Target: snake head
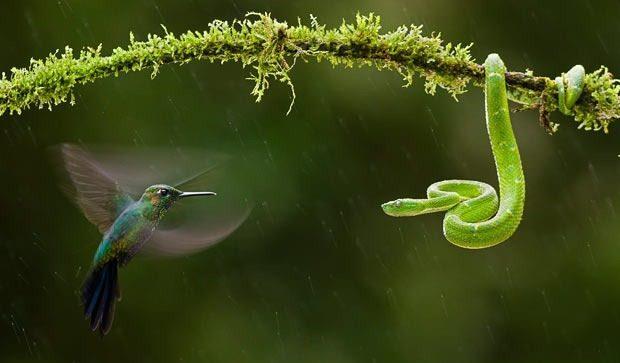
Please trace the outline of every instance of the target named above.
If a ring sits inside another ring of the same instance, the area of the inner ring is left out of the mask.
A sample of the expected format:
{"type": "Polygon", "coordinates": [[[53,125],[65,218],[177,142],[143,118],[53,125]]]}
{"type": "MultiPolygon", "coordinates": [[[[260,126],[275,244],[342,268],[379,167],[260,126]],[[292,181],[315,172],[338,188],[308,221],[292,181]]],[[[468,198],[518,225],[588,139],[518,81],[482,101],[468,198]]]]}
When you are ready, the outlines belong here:
{"type": "Polygon", "coordinates": [[[399,199],[382,204],[382,208],[385,213],[390,216],[397,217],[414,216],[425,213],[427,209],[425,205],[424,200],[416,199],[410,199],[407,198],[403,199],[399,199]]]}

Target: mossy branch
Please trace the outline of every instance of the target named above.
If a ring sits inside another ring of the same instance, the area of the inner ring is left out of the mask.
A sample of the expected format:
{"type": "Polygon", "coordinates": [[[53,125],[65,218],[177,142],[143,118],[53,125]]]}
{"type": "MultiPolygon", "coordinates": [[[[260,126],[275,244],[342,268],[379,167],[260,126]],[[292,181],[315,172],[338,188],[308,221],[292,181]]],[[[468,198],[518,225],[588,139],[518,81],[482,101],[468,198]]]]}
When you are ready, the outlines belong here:
{"type": "MultiPolygon", "coordinates": [[[[438,87],[443,88],[455,98],[466,91],[466,87],[470,81],[477,86],[483,86],[484,68],[473,60],[469,51],[471,45],[444,43],[438,34],[423,35],[421,26],[402,26],[391,32],[381,33],[380,17],[371,14],[367,16],[357,15],[355,23],[344,23],[338,28],[328,29],[311,16],[310,25],[303,25],[299,19],[295,26],[275,20],[268,14],[249,13],[245,19],[229,22],[214,20],[204,32],[189,32],[176,36],[165,29],[165,36],[149,35],[146,41],[136,41],[131,33],[128,48],[116,48],[107,56],[102,55],[102,46],[84,48],[77,55],[69,46],[62,52],[57,51],[42,60],[31,59],[29,68],[13,68],[10,75],[2,74],[0,81],[0,113],[19,113],[33,106],[50,108],[64,102],[75,103],[73,90],[76,85],[90,83],[98,79],[150,68],[152,77],[156,76],[161,65],[172,63],[184,64],[194,60],[207,60],[211,62],[238,62],[253,69],[250,79],[256,82],[251,94],[260,102],[272,79],[288,84],[295,96],[290,73],[297,60],[313,58],[348,67],[367,65],[398,72],[403,77],[405,86],[412,85],[415,74],[425,79],[425,91],[433,95],[438,87]]],[[[604,66],[586,75],[584,93],[573,109],[573,115],[581,129],[607,131],[611,122],[620,117],[620,84],[604,66]]],[[[557,109],[557,92],[555,83],[551,78],[536,76],[529,72],[507,72],[510,98],[525,108],[539,108],[542,122],[549,130],[555,130],[548,117],[549,113],[557,109]]]]}

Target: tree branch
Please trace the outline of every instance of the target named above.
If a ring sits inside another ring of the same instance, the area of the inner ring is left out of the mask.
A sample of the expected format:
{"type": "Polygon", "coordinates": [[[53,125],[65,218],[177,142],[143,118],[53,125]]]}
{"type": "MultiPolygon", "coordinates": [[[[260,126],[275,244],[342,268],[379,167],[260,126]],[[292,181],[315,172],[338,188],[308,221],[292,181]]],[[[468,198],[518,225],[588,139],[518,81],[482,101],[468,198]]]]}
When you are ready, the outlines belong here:
{"type": "MultiPolygon", "coordinates": [[[[4,72],[0,81],[0,113],[19,113],[33,106],[50,108],[64,102],[75,103],[73,90],[76,85],[90,83],[98,79],[150,68],[154,78],[162,65],[173,63],[184,64],[194,60],[207,60],[211,62],[241,62],[244,67],[252,66],[254,70],[250,78],[256,83],[251,93],[260,101],[272,79],[288,84],[295,96],[294,88],[289,74],[298,59],[313,58],[348,67],[367,65],[395,71],[402,75],[406,86],[412,85],[415,74],[424,79],[426,92],[433,95],[438,87],[443,88],[455,98],[465,92],[470,81],[477,86],[483,86],[484,69],[471,58],[469,50],[471,46],[444,44],[439,35],[423,36],[421,26],[402,26],[393,31],[381,34],[380,18],[371,14],[367,16],[358,15],[354,24],[343,23],[339,28],[328,29],[312,16],[310,26],[299,23],[294,26],[275,20],[267,14],[250,13],[245,19],[230,22],[214,20],[205,32],[187,32],[178,37],[166,30],[164,36],[149,35],[146,41],[136,41],[132,33],[127,49],[117,48],[108,56],[102,56],[102,46],[83,48],[77,56],[69,46],[62,53],[58,51],[42,60],[31,60],[29,68],[13,68],[9,77],[4,72]]],[[[614,79],[605,66],[586,75],[583,95],[573,109],[573,115],[581,129],[607,131],[611,122],[620,117],[620,81],[614,79]]],[[[528,108],[538,108],[541,112],[542,123],[551,130],[556,130],[546,116],[557,108],[557,92],[555,83],[551,78],[535,76],[530,72],[507,72],[510,99],[528,108]]]]}

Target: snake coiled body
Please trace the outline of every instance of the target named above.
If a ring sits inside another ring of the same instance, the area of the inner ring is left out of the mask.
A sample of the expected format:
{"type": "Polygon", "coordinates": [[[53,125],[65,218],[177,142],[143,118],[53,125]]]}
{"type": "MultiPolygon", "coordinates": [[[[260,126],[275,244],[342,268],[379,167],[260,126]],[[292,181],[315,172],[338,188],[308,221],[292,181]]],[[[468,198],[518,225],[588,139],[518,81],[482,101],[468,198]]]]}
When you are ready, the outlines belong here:
{"type": "Polygon", "coordinates": [[[484,63],[485,71],[485,104],[487,128],[499,181],[499,199],[494,188],[488,184],[476,181],[462,180],[446,180],[432,184],[427,191],[427,199],[398,199],[381,205],[383,209],[389,216],[412,216],[428,213],[447,211],[443,223],[443,231],[446,239],[457,246],[473,249],[490,247],[505,241],[515,232],[522,218],[525,198],[525,181],[518,148],[512,129],[506,92],[505,75],[506,69],[498,54],[490,54],[484,63]]]}
{"type": "MultiPolygon", "coordinates": [[[[446,238],[452,243],[463,248],[476,249],[494,246],[508,239],[516,230],[522,218],[525,198],[525,182],[518,147],[513,133],[509,112],[505,78],[506,69],[498,54],[490,54],[484,63],[485,73],[485,100],[486,124],[499,182],[499,198],[494,188],[488,184],[476,181],[462,180],[447,180],[434,183],[427,190],[427,199],[399,199],[382,204],[383,211],[390,216],[399,217],[446,211],[443,223],[443,231],[446,238]]],[[[585,82],[585,70],[580,64],[555,79],[558,98],[558,109],[563,113],[569,115],[573,113],[573,108],[581,96],[585,82]]]]}

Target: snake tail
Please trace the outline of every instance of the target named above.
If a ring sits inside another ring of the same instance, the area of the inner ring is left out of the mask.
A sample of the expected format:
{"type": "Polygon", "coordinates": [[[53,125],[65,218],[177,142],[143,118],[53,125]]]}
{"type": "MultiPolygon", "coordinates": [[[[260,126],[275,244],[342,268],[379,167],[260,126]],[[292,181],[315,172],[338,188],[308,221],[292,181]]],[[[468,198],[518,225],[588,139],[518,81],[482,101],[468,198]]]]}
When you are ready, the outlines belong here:
{"type": "Polygon", "coordinates": [[[585,78],[585,68],[581,65],[576,65],[567,72],[556,78],[555,80],[558,90],[558,108],[563,114],[572,115],[572,111],[571,110],[580,97],[583,91],[585,78]]]}

